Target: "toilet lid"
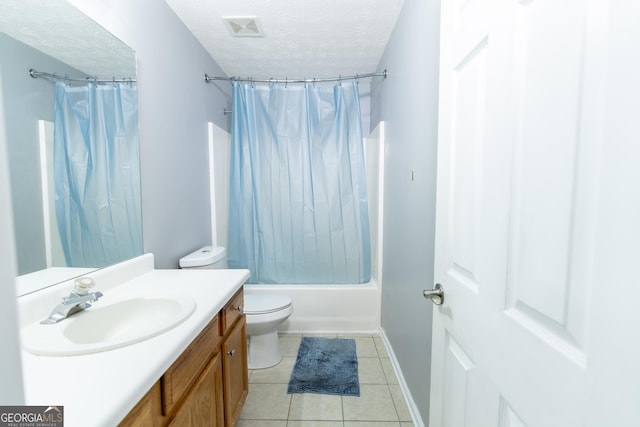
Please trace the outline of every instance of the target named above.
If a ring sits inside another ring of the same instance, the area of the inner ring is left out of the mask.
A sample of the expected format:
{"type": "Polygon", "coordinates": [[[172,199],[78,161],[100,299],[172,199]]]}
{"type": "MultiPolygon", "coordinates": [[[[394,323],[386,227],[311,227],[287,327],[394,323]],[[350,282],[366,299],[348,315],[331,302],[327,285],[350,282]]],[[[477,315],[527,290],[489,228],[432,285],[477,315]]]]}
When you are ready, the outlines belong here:
{"type": "Polygon", "coordinates": [[[267,294],[250,295],[244,294],[244,312],[247,314],[264,314],[283,310],[291,305],[291,300],[289,297],[280,295],[265,295],[267,294]]]}
{"type": "Polygon", "coordinates": [[[223,259],[226,254],[226,250],[224,247],[212,246],[206,246],[193,252],[179,260],[179,265],[181,268],[196,267],[201,267],[213,264],[223,259]]]}

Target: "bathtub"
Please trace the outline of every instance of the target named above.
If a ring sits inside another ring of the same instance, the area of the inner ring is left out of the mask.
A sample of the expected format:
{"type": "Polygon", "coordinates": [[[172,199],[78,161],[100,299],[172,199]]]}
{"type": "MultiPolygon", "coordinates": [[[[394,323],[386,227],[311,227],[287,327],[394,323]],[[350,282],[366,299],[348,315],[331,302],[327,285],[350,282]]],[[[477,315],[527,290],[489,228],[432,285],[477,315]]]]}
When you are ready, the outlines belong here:
{"type": "Polygon", "coordinates": [[[294,309],[293,314],[280,326],[279,331],[284,332],[378,332],[380,327],[380,287],[373,281],[366,284],[356,285],[300,285],[292,284],[282,285],[248,284],[244,286],[245,294],[259,294],[263,293],[285,295],[291,298],[294,309]]]}
{"type": "MultiPolygon", "coordinates": [[[[323,284],[319,285],[281,284],[277,285],[249,284],[244,287],[246,294],[257,294],[264,293],[285,295],[291,298],[295,312],[278,329],[283,332],[379,332],[380,326],[381,285],[379,280],[382,276],[382,244],[384,171],[385,123],[381,121],[364,141],[365,159],[367,170],[367,186],[369,201],[369,219],[371,227],[372,281],[366,284],[342,285],[323,284]]],[[[212,177],[211,192],[213,218],[212,225],[214,245],[226,246],[228,221],[228,195],[230,135],[210,122],[210,154],[211,170],[215,171],[216,179],[212,177]]]]}

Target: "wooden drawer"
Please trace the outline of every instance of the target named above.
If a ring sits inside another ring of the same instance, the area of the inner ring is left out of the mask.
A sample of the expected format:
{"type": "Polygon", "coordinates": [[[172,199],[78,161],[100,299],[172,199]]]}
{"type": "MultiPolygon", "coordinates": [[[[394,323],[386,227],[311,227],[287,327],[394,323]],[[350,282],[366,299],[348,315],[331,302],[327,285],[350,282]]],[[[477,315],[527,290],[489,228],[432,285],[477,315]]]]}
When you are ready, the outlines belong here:
{"type": "Polygon", "coordinates": [[[243,315],[244,311],[244,306],[243,289],[241,288],[231,299],[225,306],[221,312],[222,316],[221,330],[221,334],[225,335],[229,328],[232,327],[235,322],[239,317],[243,315]]]}
{"type": "Polygon", "coordinates": [[[168,415],[175,406],[189,390],[212,357],[219,351],[218,347],[220,343],[220,334],[219,319],[217,315],[202,331],[191,344],[165,373],[161,379],[162,389],[162,407],[163,415],[168,415]]]}

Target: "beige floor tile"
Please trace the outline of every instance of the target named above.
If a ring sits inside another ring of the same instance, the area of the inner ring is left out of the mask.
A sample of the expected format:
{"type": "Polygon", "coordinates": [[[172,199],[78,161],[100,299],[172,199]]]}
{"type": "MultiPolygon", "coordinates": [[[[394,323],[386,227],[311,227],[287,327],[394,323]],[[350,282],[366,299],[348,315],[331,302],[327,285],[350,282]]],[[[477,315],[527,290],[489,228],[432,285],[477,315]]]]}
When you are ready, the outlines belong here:
{"type": "Polygon", "coordinates": [[[337,420],[342,421],[342,398],[338,395],[317,394],[309,393],[297,393],[292,395],[292,399],[289,412],[289,420],[311,420],[322,421],[337,420]]]}
{"type": "Polygon", "coordinates": [[[345,333],[341,332],[337,334],[339,338],[373,338],[379,336],[375,333],[365,332],[349,332],[345,333]]]}
{"type": "Polygon", "coordinates": [[[356,352],[358,357],[378,357],[378,353],[374,342],[372,337],[362,337],[360,338],[354,338],[356,345],[356,352]]]}
{"type": "Polygon", "coordinates": [[[400,421],[412,421],[411,415],[405,399],[401,389],[399,385],[389,385],[389,387],[395,406],[400,421]]]}
{"type": "Polygon", "coordinates": [[[335,333],[303,333],[302,337],[316,337],[333,338],[337,338],[339,334],[335,333]]]}
{"type": "Polygon", "coordinates": [[[328,421],[306,420],[308,421],[302,420],[292,420],[288,422],[287,427],[343,427],[343,421],[328,421]]]}
{"type": "Polygon", "coordinates": [[[360,384],[388,384],[379,358],[368,358],[358,357],[358,375],[360,384]]]}
{"type": "Polygon", "coordinates": [[[347,396],[343,396],[343,411],[345,421],[399,421],[388,385],[361,384],[360,389],[361,394],[360,397],[347,396]]]}
{"type": "Polygon", "coordinates": [[[249,391],[245,404],[240,415],[240,419],[247,420],[287,420],[291,399],[291,395],[287,394],[287,384],[250,384],[249,391]]]}
{"type": "Polygon", "coordinates": [[[292,370],[296,360],[296,357],[283,357],[282,361],[277,365],[273,367],[265,369],[253,370],[249,380],[250,383],[269,383],[274,384],[278,383],[282,384],[284,383],[288,384],[290,379],[292,370]]]}
{"type": "Polygon", "coordinates": [[[283,361],[275,367],[259,370],[251,370],[249,374],[250,392],[236,427],[413,427],[411,417],[392,365],[380,336],[373,334],[298,334],[281,333],[279,338],[283,361]],[[314,394],[287,394],[286,390],[298,351],[302,336],[351,338],[356,340],[358,359],[361,396],[357,397],[314,394]]]}
{"type": "Polygon", "coordinates": [[[380,336],[376,336],[375,338],[374,336],[374,342],[376,346],[376,348],[378,352],[379,357],[389,357],[389,355],[384,344],[383,340],[380,336]]]}
{"type": "Polygon", "coordinates": [[[296,357],[298,353],[302,335],[300,334],[279,334],[279,341],[281,353],[284,357],[296,357]]]}
{"type": "Polygon", "coordinates": [[[243,420],[241,419],[237,422],[236,427],[287,427],[287,420],[243,420]]]}
{"type": "Polygon", "coordinates": [[[398,422],[386,422],[364,421],[345,421],[344,427],[401,427],[401,424],[398,422]]]}
{"type": "Polygon", "coordinates": [[[389,358],[380,358],[380,360],[386,379],[388,384],[399,384],[399,382],[392,364],[389,358]]]}

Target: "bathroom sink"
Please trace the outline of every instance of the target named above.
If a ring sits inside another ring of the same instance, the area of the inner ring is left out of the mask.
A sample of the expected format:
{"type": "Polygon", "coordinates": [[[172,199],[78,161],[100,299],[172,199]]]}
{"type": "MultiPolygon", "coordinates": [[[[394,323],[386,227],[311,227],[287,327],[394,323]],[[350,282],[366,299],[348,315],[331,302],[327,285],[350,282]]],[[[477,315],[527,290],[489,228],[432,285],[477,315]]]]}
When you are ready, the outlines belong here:
{"type": "Polygon", "coordinates": [[[23,348],[33,354],[52,356],[66,356],[101,352],[133,344],[151,338],[169,330],[188,318],[194,311],[196,304],[192,298],[182,295],[151,296],[146,295],[122,297],[109,301],[106,296],[89,308],[55,324],[36,324],[23,328],[21,332],[23,348]]]}

